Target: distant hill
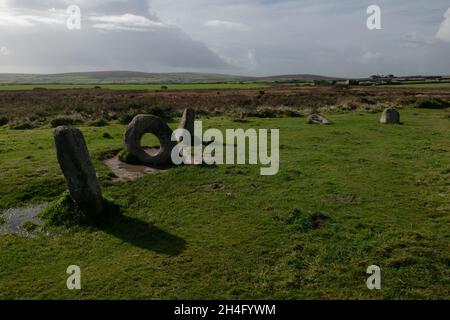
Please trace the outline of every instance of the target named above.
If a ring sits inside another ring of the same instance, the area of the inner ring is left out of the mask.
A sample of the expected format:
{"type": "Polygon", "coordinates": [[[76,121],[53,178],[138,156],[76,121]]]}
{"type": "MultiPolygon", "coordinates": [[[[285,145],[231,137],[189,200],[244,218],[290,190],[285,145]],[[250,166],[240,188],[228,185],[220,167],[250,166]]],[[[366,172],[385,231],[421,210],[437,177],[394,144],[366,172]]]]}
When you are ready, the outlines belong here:
{"type": "Polygon", "coordinates": [[[42,74],[0,74],[0,84],[159,84],[182,83],[222,83],[245,82],[277,82],[325,80],[337,80],[337,78],[315,75],[304,74],[294,75],[283,75],[264,77],[256,77],[232,75],[220,74],[196,73],[151,73],[124,71],[104,71],[100,72],[90,72],[51,74],[44,75],[42,74]]]}
{"type": "Polygon", "coordinates": [[[298,74],[296,75],[279,75],[275,76],[263,77],[255,78],[261,81],[267,81],[272,82],[277,81],[281,82],[296,81],[304,81],[325,80],[330,80],[328,81],[337,80],[343,80],[342,78],[323,76],[319,75],[307,74],[298,74]]]}

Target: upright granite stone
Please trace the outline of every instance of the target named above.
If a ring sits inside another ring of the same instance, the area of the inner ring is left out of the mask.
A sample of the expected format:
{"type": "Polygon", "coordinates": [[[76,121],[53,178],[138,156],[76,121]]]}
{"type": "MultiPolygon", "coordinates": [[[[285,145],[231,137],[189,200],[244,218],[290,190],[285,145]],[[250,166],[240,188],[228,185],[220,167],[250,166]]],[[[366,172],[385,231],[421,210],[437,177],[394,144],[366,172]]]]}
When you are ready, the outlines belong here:
{"type": "Polygon", "coordinates": [[[388,107],[390,108],[385,109],[381,117],[380,122],[382,124],[400,124],[400,115],[398,111],[394,108],[392,107],[388,107]]]}
{"type": "Polygon", "coordinates": [[[326,125],[330,125],[331,123],[331,121],[330,121],[324,117],[317,114],[311,114],[307,119],[307,123],[310,124],[326,125]]]}
{"type": "MultiPolygon", "coordinates": [[[[195,136],[195,112],[192,108],[188,108],[186,109],[185,109],[181,120],[178,129],[183,129],[189,132],[191,136],[191,147],[194,147],[202,144],[202,139],[199,137],[195,136]]],[[[181,142],[182,138],[177,142],[181,142]]]]}
{"type": "Polygon", "coordinates": [[[171,164],[171,156],[172,150],[175,146],[176,142],[171,141],[173,131],[170,128],[161,118],[153,115],[138,115],[132,120],[127,129],[124,137],[126,150],[138,159],[142,164],[155,165],[171,164]],[[157,154],[151,155],[144,150],[141,145],[141,140],[144,134],[147,133],[153,134],[160,140],[160,149],[157,154]]]}
{"type": "Polygon", "coordinates": [[[86,208],[99,214],[103,213],[103,200],[100,186],[93,166],[90,157],[83,135],[79,129],[73,128],[66,126],[60,126],[55,129],[54,136],[58,160],[68,186],[70,194],[75,203],[82,208],[86,208]]]}
{"type": "Polygon", "coordinates": [[[195,123],[195,113],[193,109],[189,108],[185,109],[181,120],[178,129],[183,129],[189,132],[191,136],[191,146],[195,145],[194,139],[195,139],[194,133],[195,123]]]}

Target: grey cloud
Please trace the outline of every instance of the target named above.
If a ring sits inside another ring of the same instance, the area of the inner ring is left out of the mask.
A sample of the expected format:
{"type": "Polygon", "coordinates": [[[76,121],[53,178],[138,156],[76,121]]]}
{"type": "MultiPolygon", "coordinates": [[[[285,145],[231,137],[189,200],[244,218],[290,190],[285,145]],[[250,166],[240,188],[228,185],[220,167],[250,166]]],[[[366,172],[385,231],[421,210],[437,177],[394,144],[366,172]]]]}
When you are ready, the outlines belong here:
{"type": "Polygon", "coordinates": [[[450,54],[450,46],[438,45],[435,40],[436,33],[442,21],[442,17],[449,6],[448,0],[427,1],[423,0],[374,1],[368,0],[317,1],[307,0],[264,1],[253,0],[241,1],[193,0],[186,2],[181,0],[152,0],[152,7],[163,20],[174,21],[196,39],[206,43],[227,60],[237,61],[242,73],[264,74],[297,73],[315,73],[342,76],[365,76],[375,73],[413,74],[422,72],[429,73],[450,73],[450,64],[448,60],[431,61],[426,55],[437,57],[450,54]],[[202,23],[211,19],[222,20],[229,20],[249,26],[250,31],[241,33],[220,31],[205,27],[202,23]],[[367,7],[375,3],[381,7],[383,30],[369,31],[366,27],[367,7]],[[244,58],[250,50],[258,57],[258,69],[253,68],[250,62],[244,58]],[[416,50],[411,48],[412,41],[415,41],[416,50]],[[415,40],[406,37],[415,33],[415,40]]]}
{"type": "Polygon", "coordinates": [[[86,17],[81,32],[68,32],[40,22],[38,29],[32,31],[1,29],[0,46],[8,49],[9,55],[0,57],[0,68],[28,70],[77,71],[92,69],[128,69],[146,71],[196,71],[223,72],[261,75],[291,73],[310,73],[341,76],[365,76],[376,73],[413,74],[424,73],[450,73],[450,42],[447,43],[449,19],[443,17],[450,6],[447,0],[399,0],[395,1],[381,0],[376,1],[382,11],[382,30],[370,31],[366,28],[366,8],[375,2],[371,0],[279,0],[151,0],[147,1],[133,0],[73,0],[67,1],[45,0],[39,2],[27,0],[9,0],[8,5],[32,10],[63,9],[69,4],[80,4],[86,17]]]}
{"type": "MultiPolygon", "coordinates": [[[[64,24],[55,25],[42,23],[35,21],[36,25],[30,28],[8,27],[0,26],[1,34],[0,46],[8,49],[8,57],[0,57],[0,72],[58,72],[100,70],[128,70],[161,72],[166,71],[189,70],[224,70],[229,66],[200,41],[194,41],[178,27],[162,23],[154,17],[146,15],[147,7],[140,2],[132,1],[136,6],[126,6],[127,12],[120,9],[127,3],[119,1],[103,1],[103,4],[88,11],[82,8],[89,17],[83,19],[81,30],[68,30],[64,24]],[[109,10],[100,10],[110,4],[109,10]]],[[[34,15],[40,10],[44,13],[50,8],[55,8],[59,10],[66,7],[64,1],[47,1],[42,5],[33,5],[28,8],[34,15]]],[[[24,9],[28,1],[14,1],[14,7],[24,9]]]]}

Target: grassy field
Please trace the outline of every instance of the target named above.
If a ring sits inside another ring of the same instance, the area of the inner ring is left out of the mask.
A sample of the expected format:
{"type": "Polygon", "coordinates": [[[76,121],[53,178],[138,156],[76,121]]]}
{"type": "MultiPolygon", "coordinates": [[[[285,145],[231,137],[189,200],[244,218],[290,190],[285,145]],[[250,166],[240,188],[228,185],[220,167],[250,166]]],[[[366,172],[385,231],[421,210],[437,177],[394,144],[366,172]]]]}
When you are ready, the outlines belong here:
{"type": "Polygon", "coordinates": [[[277,82],[307,82],[315,80],[337,80],[335,78],[324,76],[308,74],[296,74],[272,76],[260,77],[256,77],[237,75],[198,73],[187,72],[181,73],[151,73],[127,71],[101,71],[99,72],[83,72],[56,74],[10,74],[0,73],[0,84],[21,84],[25,83],[34,84],[69,84],[78,83],[95,85],[108,84],[161,84],[167,83],[171,84],[178,83],[206,84],[211,83],[257,83],[266,82],[270,83],[277,82]]]}
{"type": "Polygon", "coordinates": [[[443,88],[447,89],[450,88],[450,83],[405,83],[407,84],[391,85],[384,85],[383,87],[402,88],[443,88]]]}
{"type": "MultiPolygon", "coordinates": [[[[181,167],[130,182],[113,183],[109,169],[101,162],[102,153],[122,148],[123,125],[111,124],[104,128],[82,127],[105,194],[121,206],[124,217],[97,229],[62,230],[54,229],[26,238],[13,235],[0,235],[0,299],[237,299],[348,299],[450,299],[450,163],[450,131],[448,110],[402,110],[402,126],[381,126],[378,122],[380,114],[355,112],[328,115],[336,124],[324,127],[306,125],[304,118],[250,119],[248,123],[236,123],[226,118],[204,119],[204,126],[221,128],[279,128],[281,137],[281,161],[279,174],[272,177],[259,176],[259,166],[181,167]],[[74,263],[82,268],[82,291],[74,292],[66,289],[66,268],[74,263]],[[371,291],[366,288],[366,268],[373,264],[382,267],[382,290],[371,291]],[[207,186],[214,183],[223,184],[223,189],[213,190],[207,186]],[[319,223],[309,223],[318,212],[323,219],[319,223]],[[112,138],[103,138],[107,132],[112,138]]],[[[56,160],[51,128],[20,131],[0,128],[0,209],[51,201],[66,189],[56,160]]]]}
{"type": "Polygon", "coordinates": [[[44,89],[91,89],[97,87],[104,89],[117,90],[160,90],[164,86],[168,88],[164,90],[188,90],[211,89],[250,89],[265,88],[270,86],[270,84],[264,83],[224,83],[220,84],[156,84],[145,85],[143,84],[102,84],[98,85],[94,84],[41,84],[19,85],[0,85],[0,90],[5,91],[11,90],[15,91],[32,90],[37,88],[44,89]]]}

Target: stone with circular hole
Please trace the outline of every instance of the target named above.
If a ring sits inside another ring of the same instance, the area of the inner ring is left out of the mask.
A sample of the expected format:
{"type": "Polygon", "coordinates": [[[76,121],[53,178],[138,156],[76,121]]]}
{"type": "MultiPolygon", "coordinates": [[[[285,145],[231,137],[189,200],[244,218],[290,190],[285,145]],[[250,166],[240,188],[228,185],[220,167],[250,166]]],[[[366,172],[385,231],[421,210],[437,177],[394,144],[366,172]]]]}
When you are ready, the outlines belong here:
{"type": "Polygon", "coordinates": [[[176,142],[171,141],[173,131],[169,127],[161,118],[153,115],[137,115],[131,122],[128,127],[125,134],[125,146],[128,152],[135,156],[140,163],[151,165],[162,165],[171,163],[171,156],[172,150],[175,146],[176,142]],[[143,135],[148,133],[153,134],[160,140],[160,149],[155,155],[148,154],[141,145],[141,140],[143,135]]]}

